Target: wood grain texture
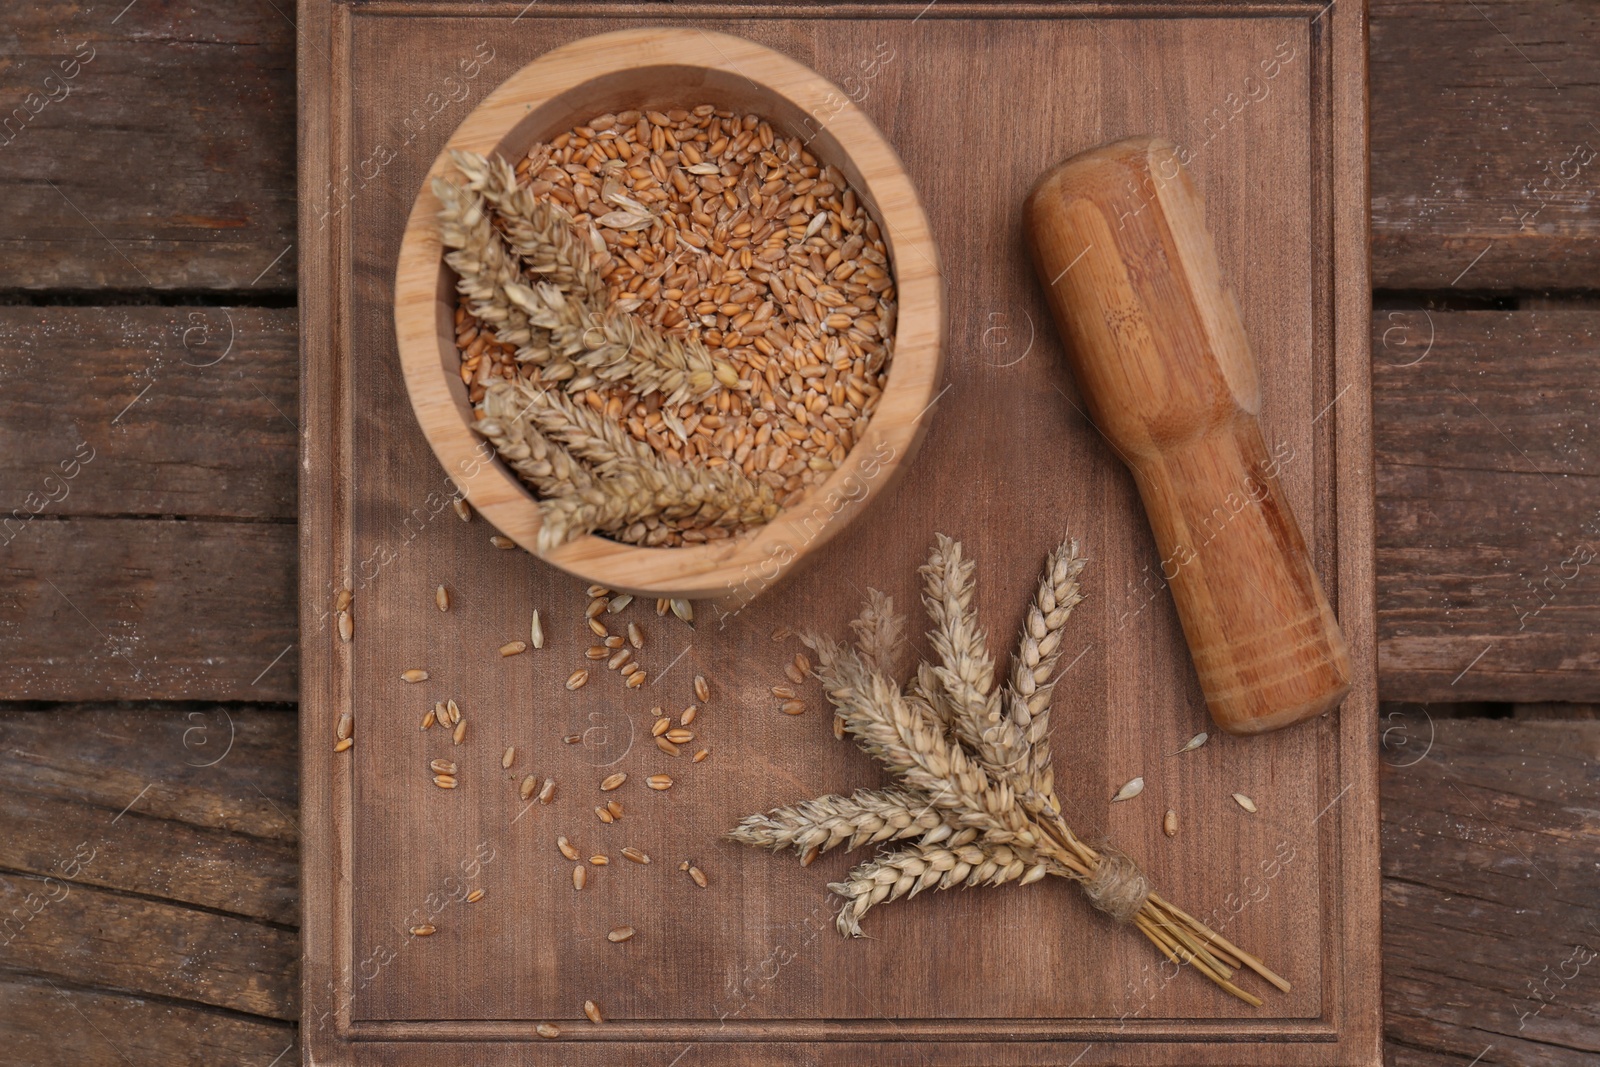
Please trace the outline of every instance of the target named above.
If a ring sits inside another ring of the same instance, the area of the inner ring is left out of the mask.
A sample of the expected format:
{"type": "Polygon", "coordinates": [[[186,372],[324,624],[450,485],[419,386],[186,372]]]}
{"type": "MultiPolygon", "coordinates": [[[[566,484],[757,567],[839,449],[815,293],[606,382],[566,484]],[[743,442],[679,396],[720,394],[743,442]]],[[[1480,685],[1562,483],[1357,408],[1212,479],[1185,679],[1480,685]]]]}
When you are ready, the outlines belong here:
{"type": "Polygon", "coordinates": [[[283,289],[294,286],[294,184],[293,5],[241,1],[133,3],[119,11],[65,0],[48,0],[16,7],[4,30],[7,57],[0,84],[0,288],[283,289]]]}
{"type": "MultiPolygon", "coordinates": [[[[286,524],[116,519],[39,519],[28,522],[3,550],[4,584],[0,586],[0,689],[12,700],[203,699],[274,701],[296,697],[295,529],[286,524]]],[[[301,627],[308,641],[318,630],[301,627]]],[[[323,634],[332,634],[324,617],[323,634]]]]}
{"type": "Polygon", "coordinates": [[[73,707],[9,714],[0,725],[0,809],[9,831],[0,842],[0,870],[208,909],[282,925],[296,925],[296,777],[291,758],[296,746],[294,713],[223,706],[146,704],[132,709],[73,707]]]}
{"type": "Polygon", "coordinates": [[[1600,654],[1593,637],[1600,625],[1600,517],[1594,508],[1600,464],[1600,394],[1592,387],[1600,360],[1600,311],[1540,311],[1528,312],[1385,312],[1374,318],[1374,410],[1378,475],[1381,667],[1385,698],[1421,700],[1585,700],[1600,694],[1600,654]]]}
{"type": "Polygon", "coordinates": [[[1423,707],[1389,706],[1379,721],[1384,730],[1383,814],[1385,1002],[1389,1060],[1397,1067],[1463,1064],[1571,1065],[1592,1064],[1600,1053],[1600,899],[1595,892],[1594,856],[1600,845],[1600,819],[1591,802],[1600,783],[1600,723],[1431,720],[1423,707]]]}
{"type": "Polygon", "coordinates": [[[19,535],[25,521],[73,516],[163,516],[293,520],[298,393],[297,314],[291,309],[186,307],[0,308],[0,387],[6,392],[7,418],[0,425],[0,547],[19,535]]]}
{"type": "Polygon", "coordinates": [[[555,48],[502,82],[455,131],[422,180],[401,241],[393,304],[398,350],[412,408],[430,446],[477,511],[529,552],[589,581],[643,595],[688,599],[723,598],[738,605],[751,574],[775,566],[779,574],[805,566],[805,557],[837,536],[891,486],[917,450],[942,376],[945,333],[944,280],[926,215],[894,151],[868,117],[836,86],[785,55],[745,39],[688,27],[622,29],[555,48]],[[456,175],[451,152],[521,160],[535,143],[556,137],[599,113],[677,106],[686,96],[740,113],[759,115],[841,170],[861,201],[872,206],[892,258],[897,306],[893,361],[872,419],[833,474],[748,536],[667,550],[643,548],[593,534],[550,548],[540,547],[541,514],[534,494],[502,463],[484,462],[488,450],[460,375],[454,325],[455,275],[446,267],[433,182],[456,175]]]}
{"type": "Polygon", "coordinates": [[[37,1067],[170,1067],[174,1064],[234,1064],[252,1067],[287,1067],[299,1062],[292,1024],[210,1009],[195,1004],[72,986],[52,977],[23,975],[0,970],[0,1035],[9,1062],[37,1067]]]}
{"type": "Polygon", "coordinates": [[[0,723],[0,806],[7,828],[0,845],[0,1035],[11,1063],[112,1065],[220,1062],[268,1065],[291,1046],[295,1000],[297,807],[296,716],[291,712],[237,706],[158,705],[9,710],[0,723]]]}
{"type": "Polygon", "coordinates": [[[1371,5],[1372,193],[1373,284],[1381,289],[1579,289],[1600,287],[1600,225],[1591,206],[1600,177],[1600,134],[1594,123],[1600,92],[1593,75],[1593,58],[1600,46],[1600,24],[1591,5],[1576,1],[1490,0],[1466,4],[1426,0],[1374,0],[1371,5]]]}
{"type": "MultiPolygon", "coordinates": [[[[913,472],[802,577],[725,620],[705,610],[694,633],[638,603],[612,622],[641,621],[655,687],[630,695],[604,670],[574,695],[562,685],[587,643],[581,584],[527,557],[490,549],[485,524],[431,519],[445,482],[394,378],[387,289],[404,217],[391,199],[358,196],[303,264],[310,478],[302,498],[303,619],[313,625],[332,590],[352,581],[359,620],[352,644],[308,640],[304,664],[306,873],[304,1036],[318,1061],[446,1062],[479,1038],[510,1059],[539,1019],[561,1021],[572,1063],[660,1054],[662,1041],[690,1043],[711,1063],[780,1059],[970,1062],[978,1045],[998,1063],[1087,1062],[1377,1062],[1374,791],[1341,785],[1373,781],[1370,515],[1365,477],[1366,403],[1329,405],[1344,387],[1367,391],[1360,13],[1337,12],[1336,52],[1313,52],[1313,4],[1282,18],[1184,23],[946,17],[835,20],[720,8],[684,17],[776,47],[837,81],[879,40],[897,55],[861,103],[902,155],[948,261],[968,268],[952,291],[951,382],[913,472]],[[1277,357],[1262,369],[1269,437],[1295,450],[1283,477],[1356,644],[1356,694],[1338,717],[1150,769],[1205,721],[1170,604],[1145,602],[1137,583],[1157,558],[1126,474],[1080,414],[1022,252],[1016,209],[1039,173],[1074,150],[1136,131],[1185,132],[1238,85],[1275,70],[1271,102],[1221,130],[1197,169],[1247,321],[1277,357]],[[1109,834],[1148,863],[1174,896],[1263,951],[1297,983],[1263,1018],[1197,982],[1139,984],[1155,973],[1148,947],[1092,921],[1070,893],[1018,890],[1005,905],[975,893],[920,900],[873,915],[875,938],[849,944],[833,934],[822,883],[846,869],[840,856],[805,870],[716,841],[735,818],[759,807],[876,781],[863,756],[840,753],[822,715],[778,716],[769,691],[793,646],[773,648],[777,625],[840,630],[869,582],[913,604],[913,573],[936,529],[963,536],[979,562],[979,606],[997,634],[1012,632],[1040,561],[1067,522],[1093,546],[1092,608],[1075,619],[1071,747],[1057,760],[1080,831],[1109,834]],[[710,677],[715,694],[697,721],[714,753],[704,765],[674,764],[642,739],[650,705],[687,703],[694,673],[710,677]],[[957,960],[996,950],[1034,961],[1007,982],[905,982],[900,946],[925,942],[928,922],[941,922],[941,973],[971,975],[957,960]],[[1000,76],[1072,85],[1072,106],[1011,112],[954,88],[1000,76]],[[550,850],[554,834],[571,831],[598,852],[632,843],[665,861],[598,867],[581,895],[550,850]],[[1104,803],[1136,767],[1147,771],[1150,797],[1174,801],[1204,847],[1174,849],[1146,807],[1104,803]],[[498,755],[514,743],[560,784],[556,803],[524,813],[498,755]],[[625,819],[607,828],[590,815],[603,766],[629,770],[625,819]],[[470,728],[462,746],[416,728],[424,708],[453,696],[470,728]],[[525,632],[532,606],[545,614],[547,649],[503,660],[494,649],[525,632]],[[357,562],[391,555],[410,515],[417,533],[375,584],[356,581],[357,562]],[[665,908],[679,918],[669,934],[647,918],[626,947],[597,935],[665,908]],[[461,760],[461,788],[439,791],[423,772],[430,755],[461,760]],[[1298,856],[1249,907],[1225,910],[1254,891],[1280,845],[1298,856]],[[1245,786],[1269,800],[1270,818],[1245,819],[1225,794],[1245,786]],[[603,1029],[581,1022],[575,988],[609,1006],[603,1029]],[[355,715],[355,748],[332,752],[333,726],[345,708],[355,715]],[[665,793],[638,788],[639,777],[667,769],[680,781],[665,793]],[[693,856],[712,881],[701,891],[671,861],[693,856]],[[983,127],[994,150],[966,153],[960,131],[983,127]],[[439,581],[456,592],[446,617],[429,606],[439,581]],[[1338,135],[1315,114],[1337,96],[1338,135]],[[439,926],[429,939],[406,935],[418,920],[439,926]],[[398,676],[417,666],[431,679],[409,687],[398,676]],[[483,944],[518,966],[484,965],[483,944]],[[481,903],[458,903],[469,884],[487,890],[481,903]],[[1014,487],[1036,486],[1048,516],[1014,487]]],[[[618,25],[619,19],[528,14],[519,34],[498,34],[479,9],[428,7],[451,18],[403,19],[400,8],[304,5],[305,63],[302,171],[311,181],[375,141],[492,34],[497,78],[554,45],[618,25]]],[[[416,188],[447,132],[430,128],[385,171],[397,188],[416,188]]]]}

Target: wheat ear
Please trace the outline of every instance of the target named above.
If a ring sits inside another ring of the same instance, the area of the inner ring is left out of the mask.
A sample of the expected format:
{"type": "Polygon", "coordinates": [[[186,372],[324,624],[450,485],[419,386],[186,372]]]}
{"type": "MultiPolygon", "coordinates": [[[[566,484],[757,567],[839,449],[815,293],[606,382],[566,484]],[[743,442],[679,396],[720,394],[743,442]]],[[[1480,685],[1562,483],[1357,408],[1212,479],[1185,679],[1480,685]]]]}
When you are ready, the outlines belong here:
{"type": "Polygon", "coordinates": [[[589,245],[579,236],[570,214],[549,200],[535,196],[527,186],[518,184],[513,167],[502,158],[490,160],[481,155],[457,150],[450,156],[471,190],[480,193],[500,216],[503,237],[511,252],[522,259],[525,270],[553,284],[597,312],[605,307],[606,284],[594,266],[589,245]]]}
{"type": "Polygon", "coordinates": [[[853,868],[842,882],[831,883],[828,888],[844,900],[836,920],[837,929],[846,936],[861,937],[860,919],[876,904],[914,895],[927,888],[946,889],[961,885],[998,885],[1013,881],[1028,884],[1056,871],[1058,866],[1027,849],[986,840],[955,847],[918,845],[878,856],[853,868]]]}
{"type": "MultiPolygon", "coordinates": [[[[999,711],[994,688],[994,667],[987,650],[986,637],[973,611],[973,561],[963,558],[961,543],[941,534],[920,572],[924,579],[924,604],[934,627],[928,637],[941,663],[930,668],[943,694],[930,697],[932,703],[944,702],[951,731],[995,780],[1017,781],[1028,760],[1027,743],[1020,730],[999,711]]],[[[926,681],[919,679],[918,690],[926,695],[926,681]]]]}
{"type": "Polygon", "coordinates": [[[592,472],[561,445],[548,439],[529,417],[529,407],[516,390],[497,384],[487,390],[481,405],[485,418],[476,421],[473,428],[490,441],[499,456],[507,462],[517,474],[532,484],[544,498],[549,498],[592,490],[595,482],[592,472]]]}
{"type": "Polygon", "coordinates": [[[533,340],[534,329],[525,310],[509,297],[514,289],[525,288],[520,269],[495,230],[482,196],[443,178],[436,178],[431,186],[442,207],[439,213],[441,241],[450,251],[444,258],[458,276],[457,291],[467,298],[472,315],[492,328],[498,341],[521,349],[533,340]]]}
{"type": "Polygon", "coordinates": [[[875,589],[869,589],[867,602],[858,618],[850,622],[850,628],[856,639],[856,646],[865,664],[891,678],[896,676],[895,663],[906,644],[905,629],[905,616],[895,613],[893,598],[875,589]]]}
{"type": "Polygon", "coordinates": [[[1049,737],[1049,720],[1055,683],[1053,676],[1062,653],[1062,631],[1074,607],[1083,600],[1077,580],[1087,562],[1080,555],[1078,542],[1068,537],[1051,553],[1025,619],[1017,650],[1013,657],[1009,681],[1003,691],[1005,713],[1025,741],[1026,758],[1019,769],[1018,787],[1021,792],[1059,811],[1054,795],[1052,764],[1049,737]]]}
{"type": "Polygon", "coordinates": [[[950,811],[956,825],[977,829],[993,840],[1035,844],[1037,831],[1017,804],[1009,784],[994,781],[947,734],[943,724],[930,713],[907,701],[894,683],[865,665],[855,650],[814,634],[802,636],[819,657],[816,673],[848,730],[862,747],[936,806],[950,811]]]}
{"type": "Polygon", "coordinates": [[[879,790],[860,790],[850,796],[830,795],[745,818],[728,836],[735,841],[776,851],[792,847],[807,864],[812,856],[844,844],[847,851],[869,844],[914,837],[929,845],[952,838],[956,831],[944,821],[942,813],[920,794],[904,789],[894,788],[879,790]]]}
{"type": "Polygon", "coordinates": [[[517,382],[495,382],[484,397],[495,396],[495,411],[513,413],[489,421],[490,429],[504,433],[512,419],[527,425],[518,431],[525,437],[533,432],[564,444],[576,458],[593,463],[596,476],[590,483],[540,501],[544,520],[539,536],[540,547],[549,548],[595,530],[616,532],[644,519],[696,520],[697,524],[740,528],[767,522],[779,507],[771,487],[747,478],[736,467],[708,468],[670,465],[642,443],[635,441],[618,425],[560,392],[517,382]]]}

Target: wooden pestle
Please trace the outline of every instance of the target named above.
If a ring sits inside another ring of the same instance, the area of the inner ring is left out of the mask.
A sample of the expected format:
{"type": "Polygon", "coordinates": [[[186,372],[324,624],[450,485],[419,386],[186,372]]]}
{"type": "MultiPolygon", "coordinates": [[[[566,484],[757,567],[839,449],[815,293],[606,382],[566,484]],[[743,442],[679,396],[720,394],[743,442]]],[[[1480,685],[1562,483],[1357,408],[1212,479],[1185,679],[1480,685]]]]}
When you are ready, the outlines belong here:
{"type": "Polygon", "coordinates": [[[1281,489],[1258,423],[1260,392],[1256,369],[1233,296],[1224,284],[1201,200],[1170,142],[1139,136],[1070,158],[1044,176],[1026,201],[1025,226],[1037,268],[1090,416],[1131,470],[1141,495],[1211,716],[1227,733],[1250,734],[1273,730],[1328,712],[1349,692],[1349,650],[1311,564],[1301,532],[1281,489]]]}

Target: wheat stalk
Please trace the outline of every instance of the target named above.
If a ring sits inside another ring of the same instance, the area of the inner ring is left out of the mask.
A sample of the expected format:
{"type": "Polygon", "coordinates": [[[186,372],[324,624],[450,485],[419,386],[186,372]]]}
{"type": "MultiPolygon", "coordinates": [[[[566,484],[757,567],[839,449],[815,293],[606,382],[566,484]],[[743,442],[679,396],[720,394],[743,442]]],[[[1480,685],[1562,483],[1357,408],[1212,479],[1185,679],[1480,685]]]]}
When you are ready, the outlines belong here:
{"type": "Polygon", "coordinates": [[[844,842],[852,848],[920,836],[919,840],[861,863],[829,888],[844,901],[836,919],[841,934],[860,936],[862,917],[873,907],[930,888],[1034,882],[1050,874],[1075,882],[1095,907],[1140,931],[1173,963],[1191,966],[1231,994],[1259,1007],[1263,1001],[1231,980],[1246,967],[1283,991],[1290,985],[1260,962],[1157,894],[1132,860],[1108,846],[1096,850],[1079,839],[1061,817],[1050,770],[1049,713],[1064,624],[1081,597],[1077,580],[1084,564],[1076,542],[1065,540],[1050,556],[1027,615],[1006,685],[996,692],[982,633],[972,609],[972,563],[963,559],[959,543],[940,536],[922,573],[937,665],[921,663],[904,693],[888,676],[900,626],[889,599],[874,591],[854,624],[855,648],[815,634],[803,636],[820,660],[815,670],[838,716],[860,745],[900,780],[893,788],[825,798],[747,818],[729,834],[735,840],[772,849],[794,848],[805,862],[844,842]]]}

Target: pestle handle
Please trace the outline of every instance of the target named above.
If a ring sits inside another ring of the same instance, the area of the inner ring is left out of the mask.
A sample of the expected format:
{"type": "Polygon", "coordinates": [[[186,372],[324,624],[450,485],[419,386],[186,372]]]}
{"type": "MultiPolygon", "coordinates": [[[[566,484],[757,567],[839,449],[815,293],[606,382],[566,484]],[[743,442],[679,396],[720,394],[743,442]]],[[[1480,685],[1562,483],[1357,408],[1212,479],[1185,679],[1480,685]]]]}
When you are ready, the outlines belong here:
{"type": "Polygon", "coordinates": [[[1253,357],[1233,297],[1224,284],[1201,199],[1169,142],[1142,137],[1116,142],[1070,159],[1045,175],[1027,200],[1024,223],[1038,272],[1091,417],[1131,470],[1144,504],[1209,710],[1220,729],[1240,735],[1270,731],[1322,714],[1339,705],[1349,690],[1349,649],[1317,577],[1259,427],[1260,391],[1253,357]]]}

